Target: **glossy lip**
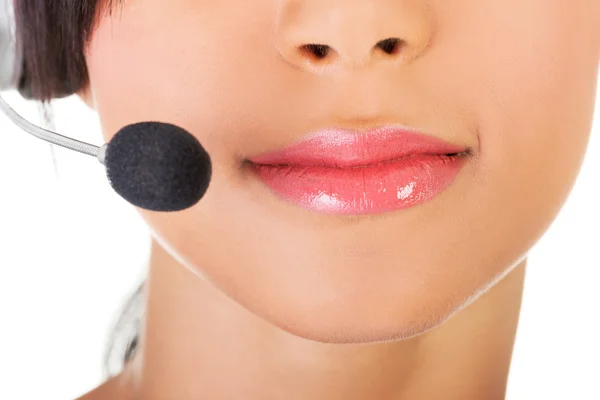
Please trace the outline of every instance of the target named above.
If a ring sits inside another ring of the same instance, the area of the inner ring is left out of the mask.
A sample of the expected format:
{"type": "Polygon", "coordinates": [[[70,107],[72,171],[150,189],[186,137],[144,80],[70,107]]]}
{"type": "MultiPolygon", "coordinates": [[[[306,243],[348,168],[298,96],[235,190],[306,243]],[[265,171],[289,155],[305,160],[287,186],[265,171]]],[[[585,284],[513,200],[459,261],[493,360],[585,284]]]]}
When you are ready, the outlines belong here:
{"type": "Polygon", "coordinates": [[[250,158],[252,170],[271,189],[281,197],[309,210],[326,213],[341,214],[370,214],[398,210],[426,202],[444,191],[454,180],[464,165],[471,149],[447,142],[438,138],[401,127],[388,126],[364,132],[356,132],[334,128],[318,131],[282,149],[250,158]]]}

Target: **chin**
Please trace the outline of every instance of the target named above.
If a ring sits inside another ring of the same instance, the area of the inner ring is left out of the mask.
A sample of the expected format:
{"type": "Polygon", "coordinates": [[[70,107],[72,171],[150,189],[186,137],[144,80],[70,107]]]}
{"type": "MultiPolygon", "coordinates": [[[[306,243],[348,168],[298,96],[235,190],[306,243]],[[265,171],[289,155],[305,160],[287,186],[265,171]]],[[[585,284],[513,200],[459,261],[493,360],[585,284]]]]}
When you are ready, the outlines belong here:
{"type": "Polygon", "coordinates": [[[330,323],[324,324],[320,322],[318,316],[309,321],[284,319],[269,321],[287,333],[311,341],[332,344],[363,344],[407,340],[421,335],[433,330],[448,320],[459,307],[454,310],[449,310],[445,312],[422,314],[416,317],[400,317],[395,321],[383,320],[360,320],[356,319],[346,320],[340,320],[335,324],[330,323]]]}
{"type": "Polygon", "coordinates": [[[433,299],[426,290],[421,297],[413,298],[409,296],[396,294],[396,299],[381,297],[376,300],[378,304],[360,299],[356,302],[348,301],[339,301],[334,304],[316,304],[314,297],[310,303],[291,305],[285,301],[273,302],[270,307],[263,303],[264,307],[255,304],[246,308],[266,321],[287,333],[311,341],[332,344],[361,344],[405,340],[419,336],[437,328],[473,301],[474,296],[463,299],[448,297],[444,299],[439,297],[433,299]],[[286,306],[273,307],[273,304],[286,304],[286,306]]]}

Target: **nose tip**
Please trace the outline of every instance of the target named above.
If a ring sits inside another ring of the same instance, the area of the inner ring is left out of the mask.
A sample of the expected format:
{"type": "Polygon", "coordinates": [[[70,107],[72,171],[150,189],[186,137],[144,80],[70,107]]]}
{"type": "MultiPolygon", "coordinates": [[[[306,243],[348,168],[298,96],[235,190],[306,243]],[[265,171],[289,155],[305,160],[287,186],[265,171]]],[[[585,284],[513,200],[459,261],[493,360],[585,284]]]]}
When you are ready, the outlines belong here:
{"type": "Polygon", "coordinates": [[[338,67],[354,68],[369,65],[374,62],[408,62],[422,54],[433,36],[432,16],[426,6],[418,6],[418,2],[401,0],[288,0],[281,3],[276,22],[275,41],[278,52],[288,62],[300,68],[313,70],[334,69],[338,67]]]}

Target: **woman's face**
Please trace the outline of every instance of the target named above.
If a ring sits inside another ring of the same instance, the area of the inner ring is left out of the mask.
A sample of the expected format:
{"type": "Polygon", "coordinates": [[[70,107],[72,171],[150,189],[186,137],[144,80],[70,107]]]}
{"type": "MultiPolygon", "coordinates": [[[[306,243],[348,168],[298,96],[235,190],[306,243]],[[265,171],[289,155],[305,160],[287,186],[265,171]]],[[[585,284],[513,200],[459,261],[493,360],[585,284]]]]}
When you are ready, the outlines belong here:
{"type": "Polygon", "coordinates": [[[177,124],[196,136],[213,158],[213,178],[206,196],[195,206],[177,213],[161,213],[139,210],[156,237],[178,261],[196,270],[249,310],[293,334],[319,341],[358,342],[410,337],[440,324],[519,263],[552,222],[572,188],[583,158],[591,128],[600,53],[600,1],[596,0],[353,0],[127,0],[113,14],[100,17],[87,51],[91,91],[106,142],[123,126],[140,121],[162,121],[177,124]],[[357,215],[327,213],[303,208],[276,193],[252,172],[245,159],[284,147],[317,129],[339,127],[359,130],[397,123],[471,149],[460,172],[445,190],[423,203],[399,210],[357,215]],[[377,42],[394,36],[403,41],[394,55],[372,50],[377,42]],[[300,48],[307,44],[327,44],[331,50],[320,60],[300,48]]]}

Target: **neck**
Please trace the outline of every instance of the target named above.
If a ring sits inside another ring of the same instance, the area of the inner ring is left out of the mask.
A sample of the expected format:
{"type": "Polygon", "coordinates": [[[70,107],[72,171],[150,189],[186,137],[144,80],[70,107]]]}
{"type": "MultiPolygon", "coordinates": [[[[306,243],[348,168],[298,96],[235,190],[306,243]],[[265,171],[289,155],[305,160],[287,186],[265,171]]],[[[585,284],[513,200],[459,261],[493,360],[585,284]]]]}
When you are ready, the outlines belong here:
{"type": "Polygon", "coordinates": [[[417,337],[401,341],[353,345],[324,344],[296,337],[271,325],[248,311],[227,297],[210,283],[186,270],[154,240],[152,248],[147,291],[146,316],[140,338],[140,350],[124,376],[135,376],[131,386],[135,399],[154,400],[169,398],[186,399],[208,398],[291,399],[394,399],[478,399],[499,400],[504,398],[521,302],[526,260],[478,299],[438,327],[417,337]]]}

